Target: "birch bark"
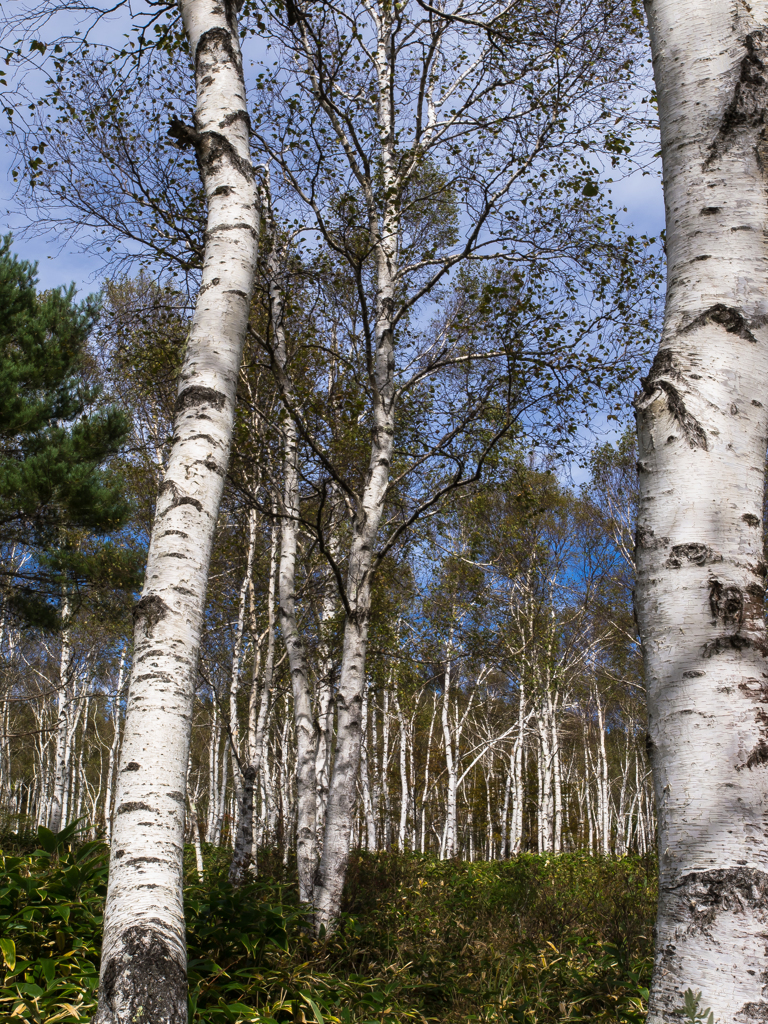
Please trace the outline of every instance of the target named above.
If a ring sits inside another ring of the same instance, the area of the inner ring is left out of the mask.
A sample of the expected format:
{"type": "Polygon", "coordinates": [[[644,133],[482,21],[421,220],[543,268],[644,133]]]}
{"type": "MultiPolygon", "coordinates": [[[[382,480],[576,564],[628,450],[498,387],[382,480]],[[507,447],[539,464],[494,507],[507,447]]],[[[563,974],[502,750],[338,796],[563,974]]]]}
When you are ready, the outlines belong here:
{"type": "Polygon", "coordinates": [[[449,659],[445,666],[443,696],[441,714],[447,777],[445,832],[444,842],[441,847],[441,859],[452,859],[456,853],[457,799],[457,768],[451,733],[449,713],[450,707],[451,663],[449,659]]]}
{"type": "Polygon", "coordinates": [[[174,443],[157,501],[143,594],[135,610],[134,655],[117,785],[96,1024],[127,1024],[141,1017],[157,1024],[187,1024],[186,950],[182,896],[182,870],[186,776],[196,668],[210,554],[227,465],[234,418],[237,383],[252,294],[259,225],[249,141],[250,134],[235,7],[215,0],[180,0],[181,13],[195,75],[197,98],[194,128],[173,124],[178,142],[195,146],[207,202],[207,224],[202,278],[182,369],[174,418],[174,443]]]}
{"type": "Polygon", "coordinates": [[[715,4],[704,0],[652,0],[647,4],[660,115],[667,227],[668,289],[664,329],[658,354],[636,402],[640,456],[640,505],[637,532],[636,608],[643,648],[649,711],[649,738],[659,825],[660,886],[655,963],[648,1020],[653,1024],[676,1020],[682,991],[701,991],[701,1002],[722,1022],[768,1020],[766,927],[768,923],[768,761],[766,656],[762,517],[768,393],[766,133],[768,2],[715,4]]]}
{"type": "MultiPolygon", "coordinates": [[[[283,498],[279,584],[280,601],[279,605],[280,625],[288,654],[295,720],[297,753],[296,772],[297,800],[297,854],[300,901],[314,904],[314,887],[318,859],[316,834],[318,729],[312,704],[307,658],[296,615],[295,582],[300,508],[298,442],[296,423],[289,410],[283,409],[283,498]]],[[[284,323],[285,294],[282,285],[277,246],[277,231],[269,207],[266,203],[272,247],[268,261],[269,296],[274,342],[275,360],[284,373],[288,360],[284,323]]]]}
{"type": "MultiPolygon", "coordinates": [[[[60,654],[55,759],[55,771],[48,823],[49,830],[57,833],[66,823],[66,807],[69,782],[69,767],[70,749],[73,738],[71,718],[73,710],[72,703],[72,684],[70,676],[71,658],[70,632],[67,628],[62,633],[62,645],[60,654]]],[[[68,615],[68,607],[65,602],[64,616],[68,615]]]]}

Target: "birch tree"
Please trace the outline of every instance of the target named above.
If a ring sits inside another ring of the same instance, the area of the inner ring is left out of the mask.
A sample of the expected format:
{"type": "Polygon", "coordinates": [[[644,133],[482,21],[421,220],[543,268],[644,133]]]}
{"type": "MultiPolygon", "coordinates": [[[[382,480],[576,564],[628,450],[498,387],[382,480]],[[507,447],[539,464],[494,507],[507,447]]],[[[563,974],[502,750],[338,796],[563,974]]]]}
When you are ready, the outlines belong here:
{"type": "Polygon", "coordinates": [[[640,459],[636,607],[643,647],[649,714],[649,737],[659,824],[660,892],[649,1022],[675,1021],[682,993],[691,988],[720,1022],[768,1018],[764,984],[768,962],[765,940],[768,855],[765,832],[768,750],[765,731],[765,658],[763,512],[768,362],[764,353],[768,307],[764,282],[767,268],[765,183],[766,63],[768,4],[647,2],[660,119],[667,227],[668,287],[664,328],[658,352],[636,402],[640,459]]]}
{"type": "MultiPolygon", "coordinates": [[[[345,616],[343,651],[335,702],[336,744],[328,797],[321,863],[314,892],[318,928],[331,926],[338,913],[350,842],[360,752],[361,712],[373,577],[381,563],[419,516],[475,477],[491,449],[536,397],[521,394],[517,359],[528,365],[529,354],[510,351],[508,340],[525,332],[502,317],[483,337],[476,327],[488,288],[506,287],[514,310],[534,314],[524,276],[556,236],[560,253],[575,266],[597,250],[583,244],[593,210],[581,199],[565,211],[554,201],[552,217],[530,218],[525,211],[530,198],[566,169],[560,158],[574,141],[563,137],[564,110],[592,111],[572,130],[588,136],[609,79],[583,93],[578,44],[564,80],[557,59],[565,39],[557,18],[539,26],[533,36],[514,18],[514,44],[502,54],[471,16],[507,18],[509,8],[478,6],[461,25],[432,8],[372,4],[361,7],[342,3],[322,8],[295,3],[291,26],[269,25],[278,62],[263,69],[256,137],[273,168],[273,201],[286,222],[302,225],[323,243],[316,260],[347,282],[347,317],[341,355],[365,402],[366,455],[360,437],[354,473],[342,471],[336,450],[326,445],[311,404],[303,405],[275,341],[273,359],[277,384],[295,421],[301,446],[317,467],[316,492],[325,494],[331,482],[342,497],[347,532],[344,547],[333,555],[318,523],[319,541],[333,567],[345,616]],[[420,436],[404,432],[399,410],[429,406],[436,387],[444,407],[443,426],[420,436]],[[469,275],[440,314],[431,302],[449,292],[458,267],[487,261],[510,267],[469,275]],[[435,318],[428,332],[411,329],[418,310],[435,318]],[[397,488],[400,512],[385,516],[393,486],[397,488]],[[398,436],[418,438],[416,445],[398,445],[398,436]]],[[[611,320],[600,299],[590,322],[571,319],[561,282],[548,294],[560,311],[552,314],[551,337],[561,339],[560,329],[574,328],[566,357],[546,345],[529,358],[557,361],[567,379],[588,332],[611,320]]],[[[574,7],[571,38],[587,39],[588,25],[600,34],[600,54],[616,75],[614,60],[622,46],[616,26],[574,7]]],[[[589,197],[586,163],[569,187],[589,197]]]]}
{"type": "Polygon", "coordinates": [[[249,144],[249,125],[235,9],[198,0],[180,4],[195,74],[197,101],[194,126],[176,123],[173,129],[180,145],[195,146],[209,210],[201,284],[182,369],[174,420],[174,444],[160,490],[150,544],[145,586],[136,610],[134,652],[124,735],[118,774],[96,1024],[126,1024],[142,1014],[167,1024],[187,1021],[186,956],[181,884],[188,749],[199,639],[209,559],[229,453],[237,383],[253,285],[259,224],[249,144]]]}

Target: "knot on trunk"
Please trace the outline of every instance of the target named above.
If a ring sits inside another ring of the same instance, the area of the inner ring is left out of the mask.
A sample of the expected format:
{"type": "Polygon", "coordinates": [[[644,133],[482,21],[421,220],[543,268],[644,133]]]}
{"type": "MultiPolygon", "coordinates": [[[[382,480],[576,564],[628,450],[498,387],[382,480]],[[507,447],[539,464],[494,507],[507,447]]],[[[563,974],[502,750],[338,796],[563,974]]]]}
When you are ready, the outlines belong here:
{"type": "Polygon", "coordinates": [[[155,627],[168,613],[170,609],[159,595],[150,594],[141,598],[134,608],[133,613],[134,625],[142,624],[147,635],[151,634],[155,627]]]}
{"type": "Polygon", "coordinates": [[[634,403],[637,412],[642,415],[648,410],[652,403],[660,394],[664,396],[669,413],[681,430],[684,438],[690,448],[708,450],[706,434],[700,423],[687,408],[681,390],[685,379],[670,349],[660,349],[655,358],[648,376],[640,380],[644,391],[636,397],[634,403]]]}
{"type": "Polygon", "coordinates": [[[723,114],[717,135],[711,146],[703,166],[706,170],[728,147],[734,139],[745,132],[755,134],[755,154],[761,169],[765,170],[768,157],[768,141],[766,137],[766,111],[768,107],[768,78],[766,74],[768,62],[768,34],[764,28],[759,28],[745,36],[744,45],[747,52],[740,64],[739,77],[734,89],[732,97],[723,114]]]}

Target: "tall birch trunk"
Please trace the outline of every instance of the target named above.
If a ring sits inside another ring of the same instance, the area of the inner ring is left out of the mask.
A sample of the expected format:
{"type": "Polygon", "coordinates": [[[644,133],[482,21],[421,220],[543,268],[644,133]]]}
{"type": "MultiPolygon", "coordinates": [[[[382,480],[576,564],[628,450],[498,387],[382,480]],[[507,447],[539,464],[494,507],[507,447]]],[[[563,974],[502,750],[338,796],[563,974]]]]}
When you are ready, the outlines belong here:
{"type": "Polygon", "coordinates": [[[400,705],[396,683],[393,691],[395,707],[399,726],[399,759],[401,798],[400,803],[400,817],[398,833],[398,849],[400,853],[404,853],[406,849],[407,824],[410,799],[410,792],[407,765],[408,732],[406,720],[400,705]]]}
{"type": "MultiPolygon", "coordinates": [[[[289,410],[283,407],[283,498],[279,579],[279,621],[288,654],[295,721],[297,753],[296,770],[297,802],[297,858],[300,901],[313,905],[315,879],[318,861],[316,828],[317,788],[316,767],[318,744],[318,730],[312,703],[307,658],[296,615],[295,582],[300,508],[298,435],[296,423],[289,410]]],[[[272,248],[267,262],[270,310],[274,340],[274,353],[279,370],[285,371],[288,359],[284,322],[285,299],[279,257],[277,228],[272,216],[268,193],[264,199],[272,248]]]]}
{"type": "Polygon", "coordinates": [[[371,792],[370,777],[368,759],[368,722],[369,718],[368,699],[368,689],[366,685],[363,692],[362,716],[361,765],[361,783],[363,799],[363,809],[366,827],[366,849],[372,851],[376,849],[376,828],[373,802],[371,792]]]}
{"type": "Polygon", "coordinates": [[[182,886],[186,775],[197,662],[211,548],[228,461],[235,410],[236,389],[253,288],[259,225],[249,139],[249,126],[235,6],[215,0],[179,0],[195,74],[197,102],[194,128],[173,125],[178,141],[195,145],[207,203],[207,223],[201,284],[185,353],[174,416],[174,442],[158,497],[142,596],[135,610],[134,655],[117,785],[96,1024],[127,1024],[141,1017],[157,1024],[187,1024],[186,957],[182,886]]]}
{"type": "MultiPolygon", "coordinates": [[[[62,643],[59,668],[58,702],[55,747],[55,770],[48,822],[49,829],[53,832],[58,832],[66,823],[66,806],[69,783],[69,754],[73,737],[71,725],[72,705],[72,690],[70,677],[71,649],[69,630],[65,628],[62,633],[62,643]]],[[[64,617],[69,613],[65,602],[64,617]]]]}
{"type": "Polygon", "coordinates": [[[112,802],[114,779],[114,771],[120,746],[121,728],[121,707],[125,694],[128,678],[125,668],[125,650],[122,650],[113,710],[113,736],[109,751],[104,804],[104,815],[106,839],[107,844],[111,842],[112,826],[112,802]]]}
{"type": "Polygon", "coordinates": [[[643,646],[649,714],[649,738],[659,825],[660,891],[649,1022],[678,1020],[673,1011],[688,988],[702,993],[701,1002],[721,1022],[767,1020],[768,927],[768,762],[766,644],[764,617],[763,505],[768,401],[768,207],[766,203],[768,3],[651,0],[647,5],[660,116],[667,228],[668,288],[664,328],[659,351],[636,403],[639,439],[640,501],[637,532],[636,610],[643,646]]]}
{"type": "Polygon", "coordinates": [[[233,868],[240,854],[247,849],[249,856],[250,846],[239,841],[243,819],[249,816],[252,822],[253,773],[242,751],[240,736],[239,706],[240,681],[248,596],[251,590],[257,531],[257,511],[251,508],[248,517],[248,544],[245,570],[239,593],[237,621],[230,679],[229,702],[229,743],[236,813],[232,831],[234,842],[233,860],[230,865],[229,880],[236,885],[238,881],[238,870],[233,868]]]}
{"type": "Polygon", "coordinates": [[[452,859],[457,853],[457,781],[458,769],[454,755],[453,741],[450,724],[450,706],[451,662],[447,660],[444,675],[443,697],[441,715],[447,778],[447,784],[444,840],[441,846],[441,859],[452,859]]]}
{"type": "Polygon", "coordinates": [[[260,641],[256,641],[255,614],[252,623],[255,647],[248,709],[247,756],[243,757],[239,815],[232,859],[229,872],[229,881],[235,885],[243,884],[249,871],[256,872],[256,860],[257,850],[254,833],[254,819],[256,788],[261,768],[273,681],[276,613],[275,606],[275,592],[278,559],[277,550],[278,531],[275,518],[273,514],[268,597],[268,621],[267,650],[263,683],[259,693],[260,641]]]}

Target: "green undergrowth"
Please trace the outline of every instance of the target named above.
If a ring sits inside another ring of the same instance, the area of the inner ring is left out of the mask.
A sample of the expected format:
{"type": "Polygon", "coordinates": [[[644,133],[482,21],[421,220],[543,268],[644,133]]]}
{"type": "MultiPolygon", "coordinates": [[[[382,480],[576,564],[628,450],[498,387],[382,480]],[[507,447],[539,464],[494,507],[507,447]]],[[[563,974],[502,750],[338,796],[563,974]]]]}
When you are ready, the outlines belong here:
{"type": "MultiPolygon", "coordinates": [[[[226,855],[211,849],[206,856],[206,885],[199,885],[188,850],[186,899],[190,987],[190,1024],[283,1024],[399,1024],[432,1021],[448,1024],[542,1024],[586,1021],[637,1024],[644,1020],[650,967],[650,939],[655,901],[655,865],[641,859],[599,860],[578,853],[546,858],[527,854],[500,864],[439,862],[430,857],[361,854],[353,856],[341,927],[326,942],[311,939],[295,894],[294,879],[278,860],[263,859],[260,878],[236,892],[226,882],[226,855]]],[[[0,952],[5,970],[0,989],[0,1021],[73,1024],[88,1021],[95,1008],[103,905],[107,876],[106,848],[98,842],[77,843],[74,827],[56,836],[41,829],[34,844],[7,839],[0,863],[0,952]]]]}

